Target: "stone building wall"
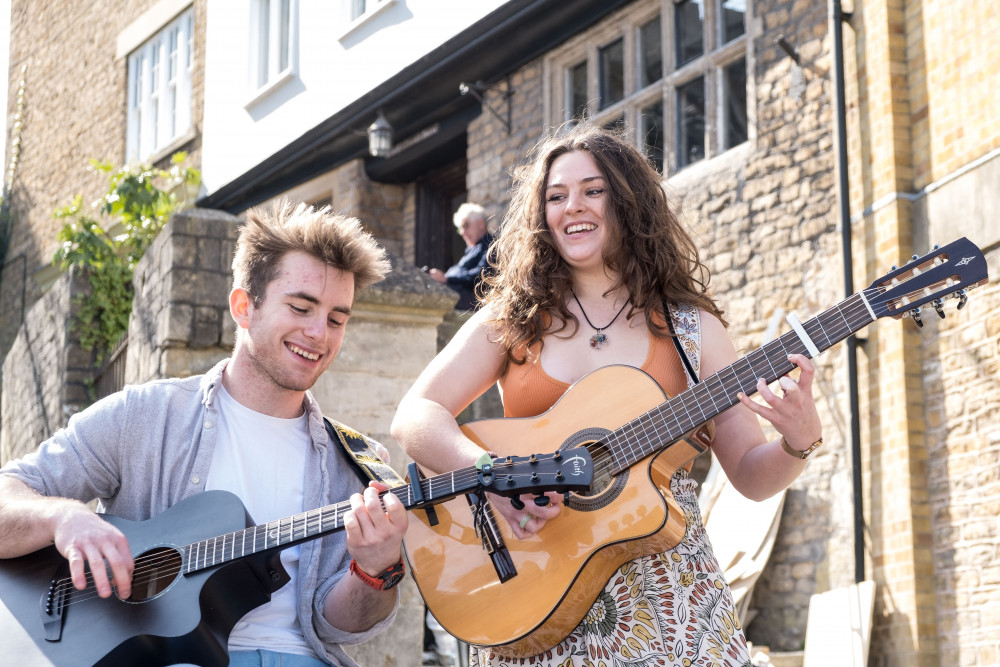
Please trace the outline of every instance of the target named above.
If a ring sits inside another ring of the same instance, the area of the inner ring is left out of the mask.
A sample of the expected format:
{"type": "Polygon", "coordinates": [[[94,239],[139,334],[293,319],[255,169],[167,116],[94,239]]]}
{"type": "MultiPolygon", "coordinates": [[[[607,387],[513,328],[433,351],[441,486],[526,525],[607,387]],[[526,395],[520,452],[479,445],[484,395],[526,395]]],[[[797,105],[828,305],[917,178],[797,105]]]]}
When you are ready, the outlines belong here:
{"type": "Polygon", "coordinates": [[[126,383],[136,384],[163,377],[184,377],[205,372],[217,362],[231,353],[235,340],[235,326],[229,314],[228,297],[232,284],[232,266],[239,221],[235,216],[213,210],[191,209],[174,216],[157,237],[135,268],[135,297],[129,328],[129,342],[126,367],[126,383]]]}
{"type": "Polygon", "coordinates": [[[90,287],[85,274],[65,273],[35,306],[30,310],[3,363],[3,385],[0,394],[0,464],[29,452],[40,442],[67,423],[70,416],[91,401],[86,380],[90,378],[95,354],[81,349],[73,320],[77,309],[73,302],[76,297],[89,292],[90,287]]]}
{"type": "MultiPolygon", "coordinates": [[[[57,234],[63,222],[52,217],[53,211],[71,203],[75,195],[80,194],[86,207],[108,188],[106,178],[89,170],[90,159],[121,165],[125,157],[127,61],[115,58],[117,35],[158,0],[137,0],[127,3],[104,0],[82,3],[68,1],[16,0],[11,3],[9,89],[16,92],[22,68],[26,66],[20,161],[11,197],[13,222],[11,245],[0,272],[0,355],[6,353],[26,313],[56,274],[46,269],[57,246],[57,234]]],[[[192,90],[192,125],[200,131],[203,106],[205,1],[195,1],[195,33],[192,90]]],[[[200,165],[200,137],[179,148],[189,152],[188,165],[200,165]]],[[[8,137],[17,102],[16,95],[9,95],[7,113],[8,137]]]]}
{"type": "Polygon", "coordinates": [[[943,5],[893,0],[856,2],[851,20],[845,27],[852,224],[857,262],[854,280],[862,284],[932,247],[964,235],[986,251],[992,279],[990,286],[971,292],[968,306],[958,313],[948,299],[943,321],[925,307],[923,330],[908,320],[883,324],[861,349],[860,372],[871,380],[863,384],[867,517],[872,578],[878,582],[871,659],[882,665],[999,665],[1000,580],[991,564],[1000,552],[1000,526],[996,521],[998,462],[995,429],[997,249],[1000,233],[995,221],[1000,207],[1000,193],[995,186],[1000,169],[1000,129],[990,120],[1000,78],[995,41],[990,39],[1000,20],[991,2],[966,2],[958,13],[943,5]]]}

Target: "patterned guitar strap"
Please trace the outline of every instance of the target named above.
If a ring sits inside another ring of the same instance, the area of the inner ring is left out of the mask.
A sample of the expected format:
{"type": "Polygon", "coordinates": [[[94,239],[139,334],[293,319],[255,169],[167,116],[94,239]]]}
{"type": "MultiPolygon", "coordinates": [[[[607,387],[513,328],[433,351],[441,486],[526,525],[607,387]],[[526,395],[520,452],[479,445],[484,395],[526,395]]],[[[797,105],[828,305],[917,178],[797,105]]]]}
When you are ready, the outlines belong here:
{"type": "Polygon", "coordinates": [[[370,480],[380,481],[392,488],[405,485],[405,481],[397,474],[393,468],[382,460],[366,438],[358,432],[344,425],[324,417],[325,426],[329,436],[334,440],[340,443],[342,449],[365,488],[370,480]]]}

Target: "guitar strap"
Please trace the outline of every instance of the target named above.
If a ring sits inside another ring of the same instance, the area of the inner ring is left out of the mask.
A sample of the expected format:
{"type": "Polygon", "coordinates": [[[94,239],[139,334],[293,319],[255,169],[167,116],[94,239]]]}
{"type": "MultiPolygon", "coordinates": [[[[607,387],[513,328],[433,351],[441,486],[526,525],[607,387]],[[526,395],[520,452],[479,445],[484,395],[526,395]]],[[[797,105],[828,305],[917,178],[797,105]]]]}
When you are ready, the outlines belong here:
{"type": "Polygon", "coordinates": [[[396,473],[394,469],[382,460],[371,446],[369,440],[355,430],[340,423],[324,417],[325,426],[330,438],[341,444],[340,448],[365,487],[370,480],[380,481],[391,488],[406,485],[405,481],[396,473]]]}
{"type": "Polygon", "coordinates": [[[673,318],[674,316],[672,310],[668,308],[666,301],[663,301],[663,308],[666,322],[670,332],[672,340],[677,350],[679,356],[693,384],[697,384],[699,379],[694,369],[689,357],[680,341],[680,336],[676,333],[673,318]]]}

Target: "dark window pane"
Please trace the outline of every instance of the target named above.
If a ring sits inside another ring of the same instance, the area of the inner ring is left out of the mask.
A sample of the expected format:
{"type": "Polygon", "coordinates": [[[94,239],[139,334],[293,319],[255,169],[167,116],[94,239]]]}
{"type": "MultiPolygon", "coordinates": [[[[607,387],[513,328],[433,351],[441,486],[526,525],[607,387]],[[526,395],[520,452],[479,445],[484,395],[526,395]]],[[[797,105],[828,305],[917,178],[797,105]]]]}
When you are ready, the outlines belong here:
{"type": "Polygon", "coordinates": [[[658,15],[655,19],[640,27],[639,31],[640,63],[640,87],[643,88],[657,81],[662,78],[662,56],[661,23],[658,15]]]}
{"type": "Polygon", "coordinates": [[[675,25],[676,59],[678,67],[702,55],[704,51],[703,40],[703,0],[682,0],[675,5],[675,25]]]}
{"type": "Polygon", "coordinates": [[[678,169],[700,160],[705,157],[705,98],[704,77],[699,77],[677,89],[678,136],[677,145],[677,153],[678,169]]]}
{"type": "Polygon", "coordinates": [[[588,100],[587,91],[587,64],[585,60],[570,69],[569,74],[570,79],[569,83],[571,90],[572,117],[580,119],[587,117],[587,104],[588,100]]]}
{"type": "Polygon", "coordinates": [[[640,137],[646,154],[655,165],[658,171],[662,174],[664,163],[663,108],[662,99],[646,107],[641,110],[639,119],[640,137]]]}
{"type": "Polygon", "coordinates": [[[725,133],[725,143],[724,148],[730,148],[747,140],[747,105],[746,82],[746,62],[742,59],[724,68],[723,81],[724,89],[723,93],[725,133]]]}
{"type": "Polygon", "coordinates": [[[744,25],[744,19],[746,11],[746,0],[722,0],[720,13],[721,19],[722,43],[726,43],[744,34],[745,30],[744,25]]]}
{"type": "Polygon", "coordinates": [[[600,81],[599,93],[600,97],[599,108],[603,109],[624,98],[624,85],[623,40],[619,39],[600,49],[599,54],[599,65],[600,81]]]}
{"type": "Polygon", "coordinates": [[[603,124],[603,128],[614,131],[619,133],[623,131],[625,127],[625,120],[624,115],[619,115],[619,116],[610,121],[603,124]]]}

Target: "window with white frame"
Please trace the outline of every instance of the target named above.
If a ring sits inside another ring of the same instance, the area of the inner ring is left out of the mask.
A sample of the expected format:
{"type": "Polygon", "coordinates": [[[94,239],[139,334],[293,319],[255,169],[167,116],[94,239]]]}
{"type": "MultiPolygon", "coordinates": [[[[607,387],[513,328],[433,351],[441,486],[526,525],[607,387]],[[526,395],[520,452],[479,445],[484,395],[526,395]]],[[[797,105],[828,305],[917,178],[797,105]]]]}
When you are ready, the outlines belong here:
{"type": "Polygon", "coordinates": [[[372,14],[386,6],[392,4],[393,0],[348,0],[350,9],[350,19],[355,20],[360,18],[367,14],[372,14]]]}
{"type": "Polygon", "coordinates": [[[293,74],[296,49],[296,32],[294,28],[294,0],[254,0],[251,4],[251,31],[250,84],[251,92],[258,92],[275,86],[288,78],[293,74]]]}
{"type": "Polygon", "coordinates": [[[190,8],[174,19],[127,57],[128,86],[126,160],[132,162],[147,159],[187,134],[191,128],[191,82],[192,76],[194,11],[190,8]]]}
{"type": "Polygon", "coordinates": [[[640,3],[577,37],[547,59],[552,78],[551,99],[552,119],[556,124],[586,117],[602,125],[628,128],[637,146],[644,150],[663,173],[674,172],[707,157],[717,155],[748,139],[747,102],[747,48],[746,24],[748,0],[653,0],[640,3]]]}

